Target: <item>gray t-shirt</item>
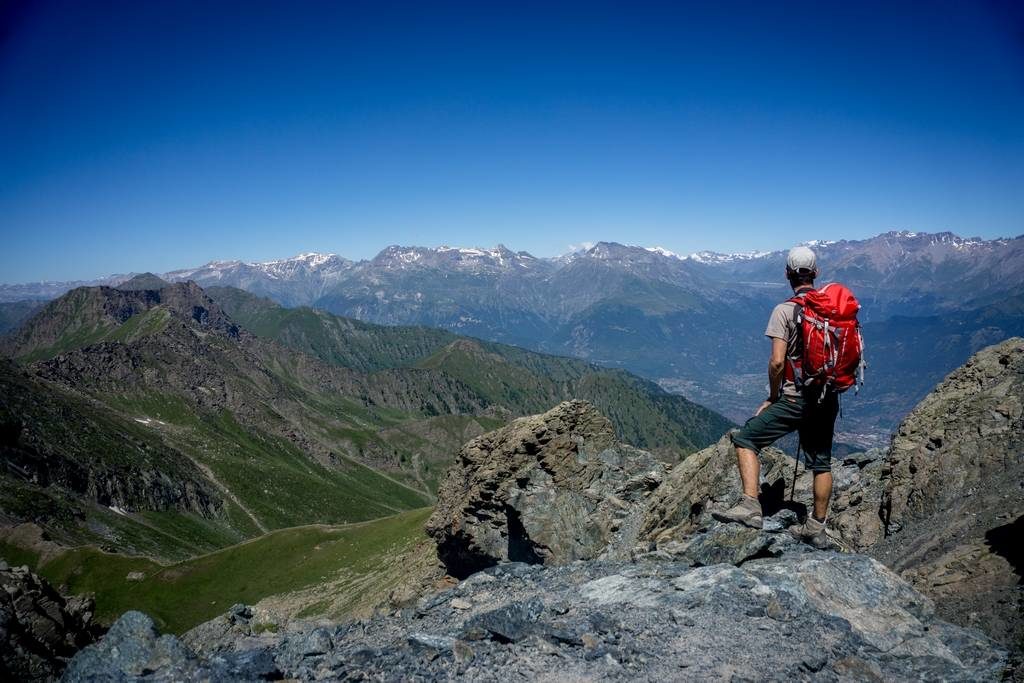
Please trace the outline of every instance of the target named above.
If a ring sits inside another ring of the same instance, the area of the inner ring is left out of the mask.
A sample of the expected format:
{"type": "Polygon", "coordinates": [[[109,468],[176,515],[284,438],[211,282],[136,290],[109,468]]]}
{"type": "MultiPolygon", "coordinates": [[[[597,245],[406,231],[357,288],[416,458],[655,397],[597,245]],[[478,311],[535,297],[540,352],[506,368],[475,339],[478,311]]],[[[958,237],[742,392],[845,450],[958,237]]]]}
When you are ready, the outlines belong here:
{"type": "MultiPolygon", "coordinates": [[[[769,319],[765,335],[770,338],[783,340],[787,342],[787,349],[786,354],[787,358],[799,357],[802,352],[801,346],[802,341],[797,320],[797,304],[787,301],[777,305],[773,310],[769,319]]],[[[793,381],[784,378],[782,386],[782,395],[798,397],[800,393],[793,381]]]]}

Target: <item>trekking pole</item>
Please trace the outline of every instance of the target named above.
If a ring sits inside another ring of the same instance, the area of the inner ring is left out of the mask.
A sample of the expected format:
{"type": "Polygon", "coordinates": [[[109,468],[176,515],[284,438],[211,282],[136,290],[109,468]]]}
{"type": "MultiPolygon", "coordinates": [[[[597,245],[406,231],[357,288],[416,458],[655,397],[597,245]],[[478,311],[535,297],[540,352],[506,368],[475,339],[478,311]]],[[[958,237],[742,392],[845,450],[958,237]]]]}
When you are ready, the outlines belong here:
{"type": "Polygon", "coordinates": [[[797,480],[801,451],[801,444],[798,440],[798,446],[796,451],[794,473],[793,481],[791,489],[790,502],[794,502],[796,480],[797,480]]]}

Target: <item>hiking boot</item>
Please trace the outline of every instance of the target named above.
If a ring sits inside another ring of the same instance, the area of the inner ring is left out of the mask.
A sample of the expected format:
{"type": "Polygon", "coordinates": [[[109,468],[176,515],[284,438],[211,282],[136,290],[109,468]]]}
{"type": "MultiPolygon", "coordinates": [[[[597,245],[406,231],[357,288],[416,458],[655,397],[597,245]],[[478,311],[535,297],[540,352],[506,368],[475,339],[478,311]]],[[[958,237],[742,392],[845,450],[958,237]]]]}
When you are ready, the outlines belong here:
{"type": "Polygon", "coordinates": [[[737,504],[725,511],[713,511],[712,516],[716,519],[723,522],[732,522],[742,524],[757,529],[761,529],[763,525],[762,513],[762,509],[758,499],[743,494],[740,500],[737,504]]]}
{"type": "Polygon", "coordinates": [[[814,515],[808,515],[806,521],[802,524],[790,527],[789,532],[793,537],[818,549],[826,549],[832,546],[826,533],[826,526],[825,522],[819,521],[812,516],[814,515]]]}

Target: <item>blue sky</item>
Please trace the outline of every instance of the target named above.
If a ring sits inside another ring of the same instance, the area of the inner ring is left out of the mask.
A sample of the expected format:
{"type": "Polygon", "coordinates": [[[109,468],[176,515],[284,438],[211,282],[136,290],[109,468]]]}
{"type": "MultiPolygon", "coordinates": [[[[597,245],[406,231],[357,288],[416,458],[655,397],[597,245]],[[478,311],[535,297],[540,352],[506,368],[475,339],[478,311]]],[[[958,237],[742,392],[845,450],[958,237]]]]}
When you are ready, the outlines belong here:
{"type": "Polygon", "coordinates": [[[893,228],[991,237],[1024,234],[1024,14],[1019,3],[599,3],[471,3],[373,2],[219,3],[153,2],[12,2],[0,11],[0,282],[81,278],[126,271],[163,271],[219,258],[266,259],[313,250],[367,258],[389,244],[508,246],[541,255],[562,254],[570,244],[602,240],[693,250],[741,251],[781,247],[798,240],[866,237],[893,228]]]}

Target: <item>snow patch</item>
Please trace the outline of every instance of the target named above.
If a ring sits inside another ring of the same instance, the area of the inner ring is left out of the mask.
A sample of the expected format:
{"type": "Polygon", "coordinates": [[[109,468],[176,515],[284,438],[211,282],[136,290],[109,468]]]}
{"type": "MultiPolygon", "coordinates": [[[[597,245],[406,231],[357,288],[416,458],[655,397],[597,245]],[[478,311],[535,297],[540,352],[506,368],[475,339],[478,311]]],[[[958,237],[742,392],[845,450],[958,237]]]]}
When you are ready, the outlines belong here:
{"type": "Polygon", "coordinates": [[[763,258],[771,255],[775,252],[757,251],[743,252],[730,254],[708,251],[690,253],[685,259],[703,263],[712,263],[717,264],[751,260],[763,258]]]}
{"type": "Polygon", "coordinates": [[[570,244],[567,247],[567,252],[561,256],[569,256],[576,253],[589,251],[591,249],[596,245],[596,242],[588,241],[570,244]]]}
{"type": "Polygon", "coordinates": [[[685,258],[678,254],[660,246],[656,246],[652,247],[643,247],[646,251],[658,254],[665,257],[678,259],[682,260],[685,258]]]}

